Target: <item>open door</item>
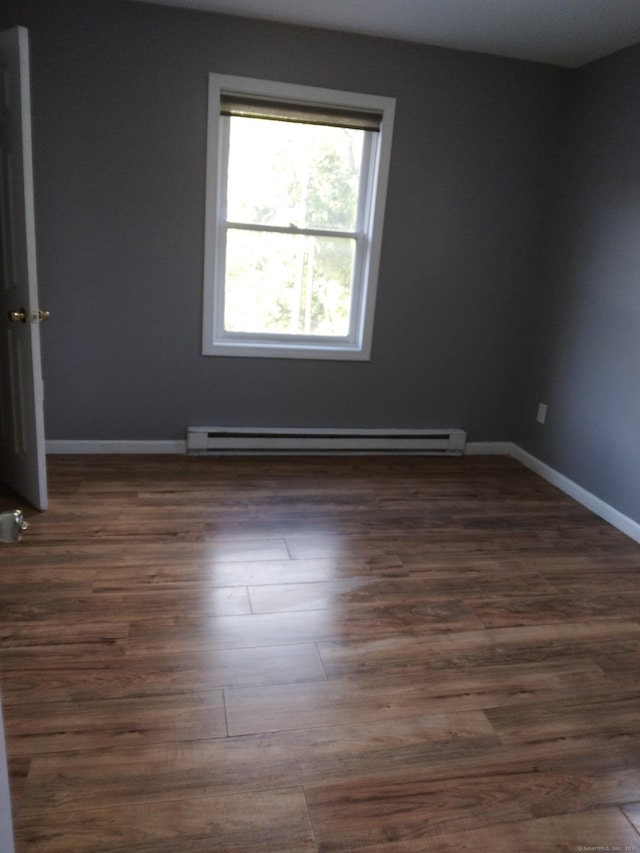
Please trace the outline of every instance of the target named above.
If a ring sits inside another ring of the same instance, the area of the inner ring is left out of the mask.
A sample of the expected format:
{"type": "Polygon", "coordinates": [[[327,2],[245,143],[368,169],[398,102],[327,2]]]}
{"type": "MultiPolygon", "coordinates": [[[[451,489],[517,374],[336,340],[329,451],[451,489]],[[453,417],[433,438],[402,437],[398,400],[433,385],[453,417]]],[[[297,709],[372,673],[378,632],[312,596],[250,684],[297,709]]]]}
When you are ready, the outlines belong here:
{"type": "Polygon", "coordinates": [[[48,508],[39,323],[49,314],[40,310],[38,301],[33,186],[28,31],[19,27],[0,33],[0,480],[40,510],[48,508]]]}

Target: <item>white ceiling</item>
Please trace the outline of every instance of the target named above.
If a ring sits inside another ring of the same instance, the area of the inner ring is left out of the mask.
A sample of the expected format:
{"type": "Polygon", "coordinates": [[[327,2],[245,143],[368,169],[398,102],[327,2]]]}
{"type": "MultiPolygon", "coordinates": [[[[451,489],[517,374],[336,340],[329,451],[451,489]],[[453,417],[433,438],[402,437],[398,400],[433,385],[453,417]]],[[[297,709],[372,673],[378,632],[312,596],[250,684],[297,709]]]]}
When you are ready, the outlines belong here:
{"type": "Polygon", "coordinates": [[[347,31],[574,67],[604,56],[640,41],[640,0],[141,0],[167,5],[347,31]]]}

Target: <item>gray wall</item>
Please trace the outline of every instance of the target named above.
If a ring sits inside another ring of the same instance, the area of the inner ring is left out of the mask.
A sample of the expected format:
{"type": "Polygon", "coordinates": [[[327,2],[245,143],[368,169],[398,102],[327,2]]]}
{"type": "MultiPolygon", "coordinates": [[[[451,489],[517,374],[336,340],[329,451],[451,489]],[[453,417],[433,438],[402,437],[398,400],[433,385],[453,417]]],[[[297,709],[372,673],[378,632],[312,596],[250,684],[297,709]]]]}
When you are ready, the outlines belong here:
{"type": "Polygon", "coordinates": [[[640,266],[640,46],[575,71],[396,42],[113,0],[4,0],[0,26],[25,25],[31,32],[36,203],[42,305],[53,313],[42,333],[48,439],[179,439],[188,424],[362,426],[462,426],[473,440],[512,440],[631,517],[640,521],[640,290],[636,273],[640,266]],[[213,71],[376,93],[398,99],[372,359],[367,363],[212,358],[200,355],[207,74],[213,71]],[[534,423],[539,400],[550,405],[546,427],[534,423]]]}
{"type": "Polygon", "coordinates": [[[545,251],[547,267],[540,281],[539,309],[535,325],[537,334],[525,380],[517,435],[520,445],[628,516],[640,522],[640,45],[580,69],[575,75],[571,113],[567,117],[565,142],[560,151],[561,175],[550,210],[549,229],[545,251]],[[546,426],[535,424],[537,401],[545,401],[549,406],[546,426]]]}
{"type": "Polygon", "coordinates": [[[0,25],[24,24],[31,32],[36,196],[41,302],[53,315],[42,334],[48,439],[182,439],[187,424],[465,427],[471,440],[511,439],[529,326],[530,296],[536,281],[542,207],[553,165],[569,72],[544,66],[402,43],[113,0],[5,0],[0,25]],[[372,358],[369,363],[351,363],[215,358],[200,355],[207,74],[214,71],[389,95],[398,101],[372,358]]]}

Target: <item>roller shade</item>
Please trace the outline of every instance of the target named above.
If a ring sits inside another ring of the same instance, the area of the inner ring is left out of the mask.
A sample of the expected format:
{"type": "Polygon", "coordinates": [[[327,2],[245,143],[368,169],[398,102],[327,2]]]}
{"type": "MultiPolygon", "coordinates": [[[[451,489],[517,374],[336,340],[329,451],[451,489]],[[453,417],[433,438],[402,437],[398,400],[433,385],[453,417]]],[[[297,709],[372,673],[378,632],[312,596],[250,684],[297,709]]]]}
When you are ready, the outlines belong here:
{"type": "Polygon", "coordinates": [[[380,132],[382,118],[381,113],[325,105],[278,101],[246,96],[222,93],[220,115],[249,118],[266,119],[309,124],[313,124],[380,132]]]}

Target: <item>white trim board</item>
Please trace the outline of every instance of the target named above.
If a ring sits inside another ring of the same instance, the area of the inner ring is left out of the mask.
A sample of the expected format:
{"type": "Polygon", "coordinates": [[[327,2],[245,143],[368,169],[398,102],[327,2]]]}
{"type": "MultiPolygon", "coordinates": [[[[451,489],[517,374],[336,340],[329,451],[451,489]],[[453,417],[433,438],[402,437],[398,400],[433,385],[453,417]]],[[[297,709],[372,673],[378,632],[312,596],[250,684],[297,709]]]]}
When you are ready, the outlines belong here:
{"type": "MultiPolygon", "coordinates": [[[[506,455],[510,456],[574,499],[632,539],[640,544],[640,524],[617,510],[570,479],[527,452],[512,442],[471,442],[466,445],[465,455],[506,455]]],[[[46,452],[51,455],[64,454],[186,454],[186,440],[166,441],[132,441],[52,440],[46,442],[46,452]]]]}
{"type": "Polygon", "coordinates": [[[514,446],[511,442],[503,441],[497,442],[467,442],[464,449],[464,455],[481,455],[485,456],[492,455],[512,455],[512,449],[514,446]]]}
{"type": "Polygon", "coordinates": [[[509,453],[514,458],[587,508],[635,541],[640,543],[640,524],[617,510],[564,475],[554,469],[513,443],[509,453]]]}
{"type": "Polygon", "coordinates": [[[622,513],[581,486],[512,442],[472,442],[467,444],[465,451],[465,455],[508,455],[515,459],[601,518],[606,521],[636,542],[640,543],[640,524],[622,513]]]}
{"type": "Polygon", "coordinates": [[[157,441],[113,440],[48,440],[46,444],[46,453],[50,455],[69,454],[112,454],[116,455],[137,454],[155,454],[159,455],[174,454],[186,454],[186,441],[182,440],[168,441],[161,440],[157,441]]]}

